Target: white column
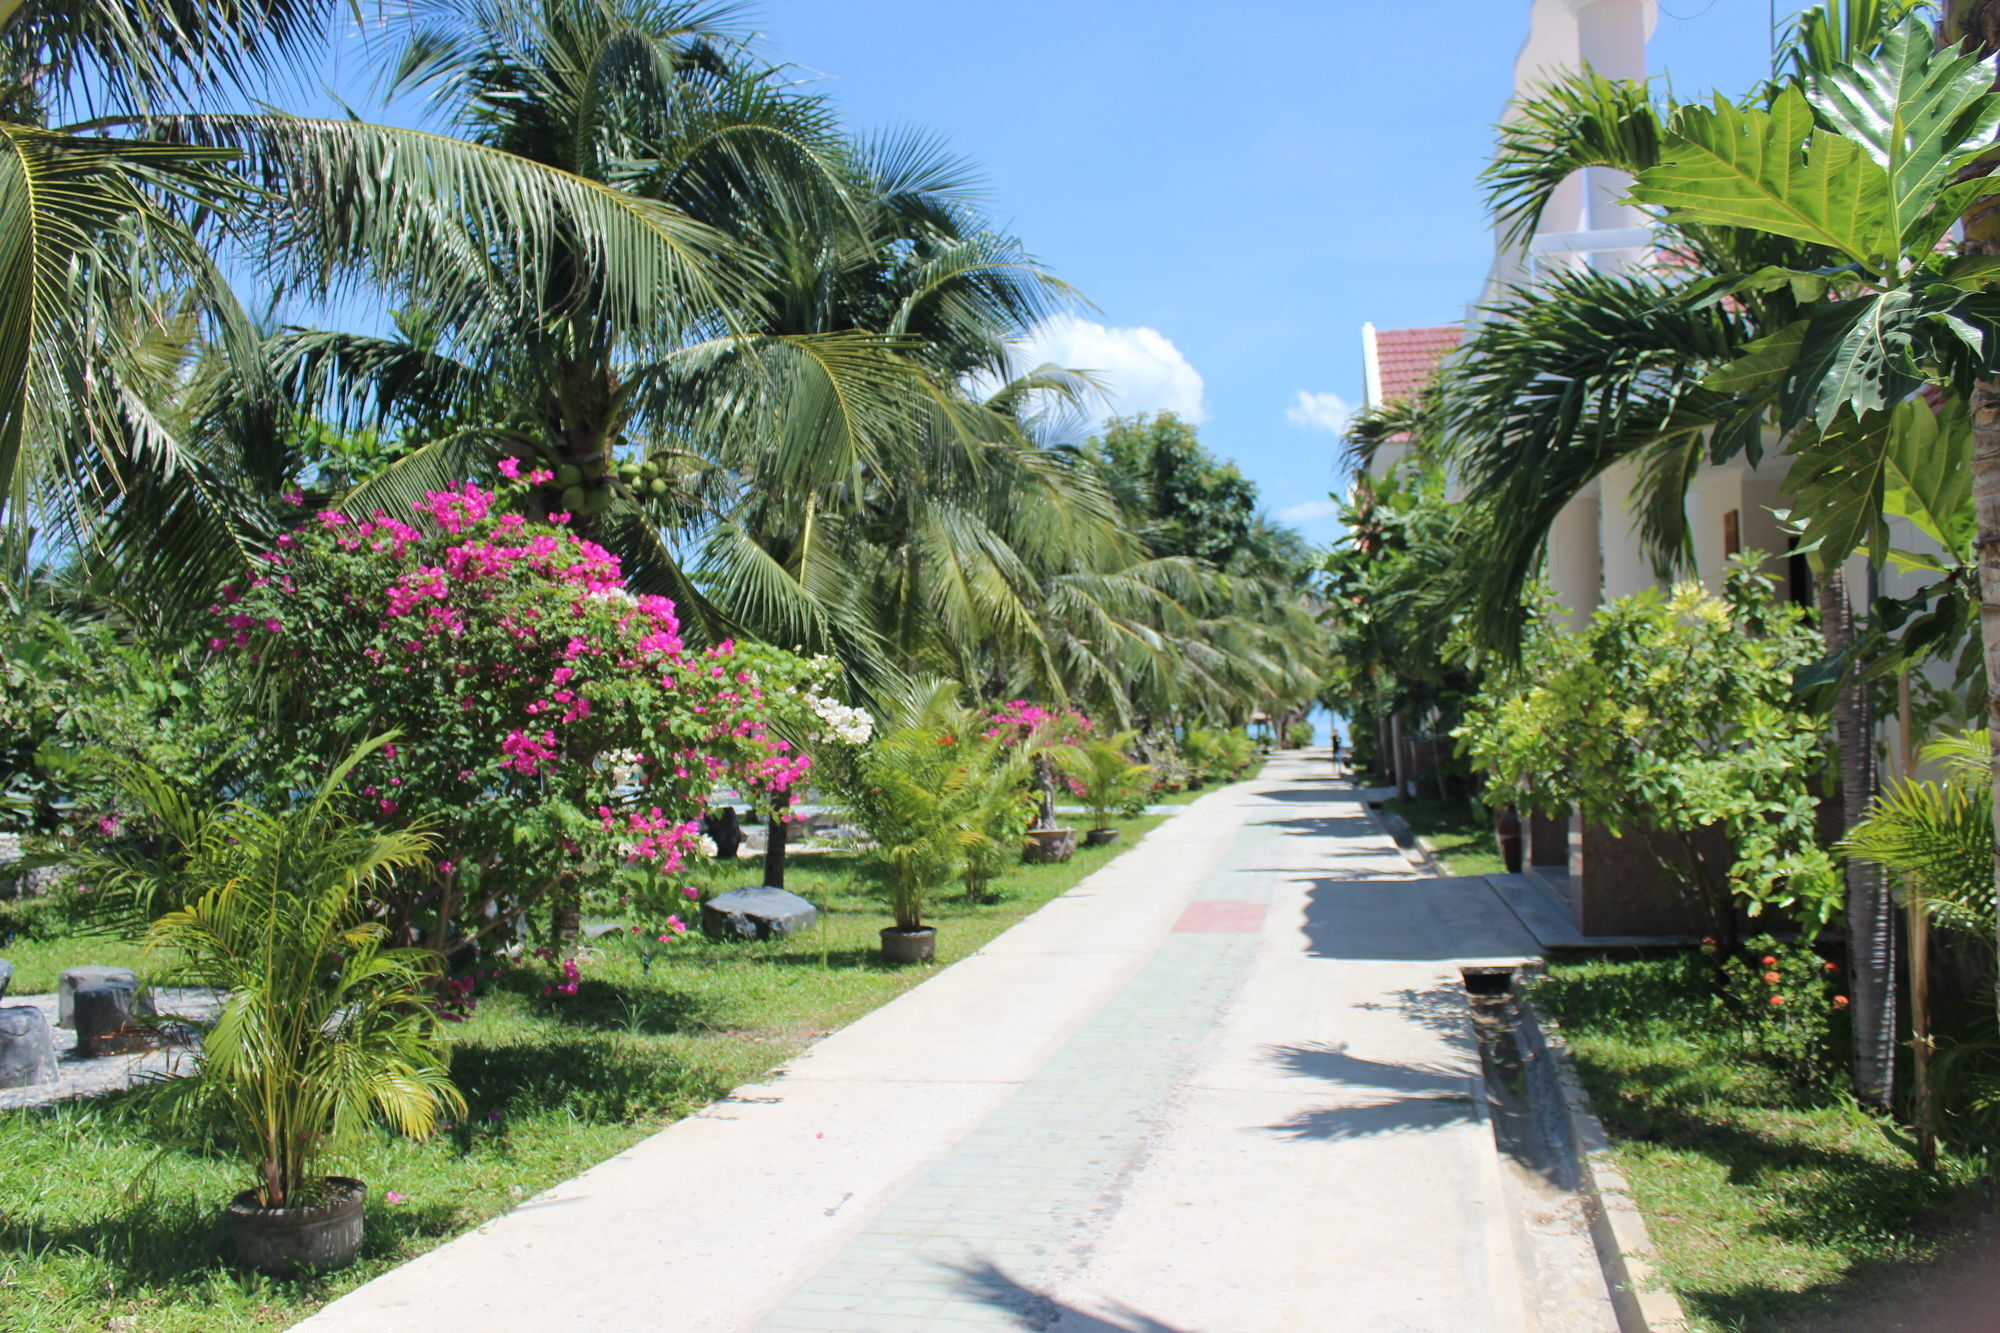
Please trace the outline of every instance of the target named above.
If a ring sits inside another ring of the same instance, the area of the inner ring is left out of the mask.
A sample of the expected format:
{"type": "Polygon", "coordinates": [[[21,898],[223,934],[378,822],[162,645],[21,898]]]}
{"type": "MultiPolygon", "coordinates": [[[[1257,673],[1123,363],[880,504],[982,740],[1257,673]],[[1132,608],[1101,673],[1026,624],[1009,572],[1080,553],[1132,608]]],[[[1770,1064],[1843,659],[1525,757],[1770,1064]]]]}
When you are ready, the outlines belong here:
{"type": "MultiPolygon", "coordinates": [[[[1645,44],[1656,17],[1655,0],[1572,0],[1577,22],[1580,60],[1605,78],[1643,80],[1646,76],[1645,44]]],[[[1644,226],[1649,220],[1640,209],[1618,203],[1630,188],[1631,178],[1625,173],[1594,167],[1586,170],[1589,229],[1601,231],[1644,226]]],[[[1593,265],[1602,271],[1618,271],[1651,257],[1642,252],[1606,251],[1593,256],[1593,265]]]]}
{"type": "Polygon", "coordinates": [[[1638,527],[1638,514],[1632,509],[1633,492],[1639,477],[1639,465],[1629,460],[1614,465],[1600,475],[1599,531],[1602,565],[1603,599],[1608,602],[1660,585],[1646,552],[1638,527]]]}
{"type": "Polygon", "coordinates": [[[1573,629],[1587,628],[1603,593],[1598,491],[1595,484],[1562,509],[1549,533],[1547,576],[1562,607],[1567,611],[1566,622],[1573,629]]]}

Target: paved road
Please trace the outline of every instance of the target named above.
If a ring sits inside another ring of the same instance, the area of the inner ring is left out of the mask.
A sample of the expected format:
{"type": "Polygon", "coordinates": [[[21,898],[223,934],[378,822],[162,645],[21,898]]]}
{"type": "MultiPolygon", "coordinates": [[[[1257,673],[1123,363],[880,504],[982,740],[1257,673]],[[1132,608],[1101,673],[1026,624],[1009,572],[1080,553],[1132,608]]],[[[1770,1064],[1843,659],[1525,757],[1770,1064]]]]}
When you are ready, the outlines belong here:
{"type": "Polygon", "coordinates": [[[1511,1206],[1490,1131],[1457,969],[1464,961],[1532,957],[1535,942],[1483,880],[1420,879],[1325,764],[1282,755],[1258,778],[1195,801],[1117,861],[980,952],[821,1043],[781,1072],[336,1302],[301,1326],[312,1333],[478,1327],[488,1333],[536,1330],[1126,1330],[1133,1333],[1349,1333],[1528,1329],[1511,1206]]]}

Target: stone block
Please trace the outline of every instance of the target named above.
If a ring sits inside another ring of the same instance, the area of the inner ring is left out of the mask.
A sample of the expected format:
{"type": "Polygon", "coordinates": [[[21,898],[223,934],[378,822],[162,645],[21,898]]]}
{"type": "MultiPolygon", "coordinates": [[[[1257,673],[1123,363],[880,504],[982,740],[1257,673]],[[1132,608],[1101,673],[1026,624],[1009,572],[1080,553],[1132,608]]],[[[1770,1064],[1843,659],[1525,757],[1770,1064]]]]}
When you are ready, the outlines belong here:
{"type": "Polygon", "coordinates": [[[52,1033],[42,1009],[32,1005],[0,1007],[0,1088],[17,1088],[56,1081],[58,1066],[52,1033]]]}
{"type": "Polygon", "coordinates": [[[8,960],[0,959],[0,998],[4,998],[11,983],[13,972],[12,964],[8,960]]]}
{"type": "Polygon", "coordinates": [[[77,1052],[86,1058],[153,1049],[156,1043],[138,1024],[136,987],[119,980],[79,985],[72,994],[72,1017],[77,1036],[77,1052]]]}
{"type": "Polygon", "coordinates": [[[713,939],[764,939],[796,934],[812,926],[817,920],[817,910],[806,899],[782,889],[757,886],[736,889],[719,895],[702,905],[701,922],[703,931],[713,939]]]}
{"type": "Polygon", "coordinates": [[[75,991],[84,986],[102,984],[121,984],[136,991],[136,975],[129,969],[99,966],[82,966],[66,970],[61,974],[58,996],[58,1027],[74,1028],[73,1011],[75,991]]]}

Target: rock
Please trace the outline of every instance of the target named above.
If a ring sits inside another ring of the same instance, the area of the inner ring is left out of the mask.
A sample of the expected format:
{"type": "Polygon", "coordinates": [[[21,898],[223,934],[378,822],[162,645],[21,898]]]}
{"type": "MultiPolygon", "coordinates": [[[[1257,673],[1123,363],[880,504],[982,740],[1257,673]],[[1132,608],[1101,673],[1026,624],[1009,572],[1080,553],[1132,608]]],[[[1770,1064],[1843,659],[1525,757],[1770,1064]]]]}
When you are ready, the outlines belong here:
{"type": "MultiPolygon", "coordinates": [[[[73,997],[76,990],[84,986],[103,984],[121,984],[130,990],[137,991],[136,975],[129,969],[98,966],[84,966],[66,970],[61,974],[58,998],[58,1027],[74,1028],[73,1013],[73,997]]],[[[150,1005],[142,998],[140,1012],[150,1012],[150,1005]]]]}
{"type": "Polygon", "coordinates": [[[740,888],[719,895],[702,906],[701,927],[712,938],[764,939],[795,934],[809,928],[817,921],[817,911],[809,901],[785,890],[761,886],[740,888]]]}
{"type": "Polygon", "coordinates": [[[136,1024],[137,997],[136,986],[126,981],[110,980],[76,987],[72,995],[72,1016],[77,1035],[77,1050],[81,1056],[94,1057],[153,1049],[156,1044],[151,1035],[136,1024]]]}
{"type": "Polygon", "coordinates": [[[58,1067],[52,1032],[41,1009],[32,1005],[0,1007],[0,1088],[16,1088],[57,1081],[58,1067]]]}
{"type": "Polygon", "coordinates": [[[4,998],[11,982],[13,971],[12,963],[4,959],[0,959],[0,998],[4,998]]]}

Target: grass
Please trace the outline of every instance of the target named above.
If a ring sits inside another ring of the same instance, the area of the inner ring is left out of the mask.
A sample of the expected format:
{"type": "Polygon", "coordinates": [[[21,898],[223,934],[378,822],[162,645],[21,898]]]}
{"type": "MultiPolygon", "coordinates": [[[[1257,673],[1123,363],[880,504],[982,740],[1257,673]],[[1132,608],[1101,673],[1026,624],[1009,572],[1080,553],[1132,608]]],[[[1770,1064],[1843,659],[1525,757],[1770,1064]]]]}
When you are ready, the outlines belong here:
{"type": "MultiPolygon", "coordinates": [[[[465,1123],[425,1143],[378,1136],[348,1169],[370,1182],[367,1241],[360,1263],[338,1275],[282,1281],[238,1274],[221,1263],[220,1205],[250,1182],[241,1165],[200,1148],[158,1149],[125,1095],[37,1111],[0,1113],[0,1328],[55,1333],[116,1327],[138,1333],[205,1333],[288,1326],[333,1298],[628,1146],[797,1054],[802,1048],[967,955],[1137,842],[1162,816],[1118,821],[1124,835],[1114,847],[1081,849],[1067,865],[1023,866],[995,885],[997,900],[971,904],[956,889],[936,896],[926,919],[939,930],[936,966],[893,969],[879,963],[877,931],[889,922],[865,870],[843,855],[795,855],[787,884],[822,908],[822,925],[793,940],[720,945],[691,935],[644,966],[622,939],[586,961],[579,994],[552,1003],[539,995],[548,970],[533,965],[504,969],[468,1022],[453,1029],[452,1071],[472,1108],[465,1123]]],[[[78,963],[113,961],[103,941],[44,939],[30,942],[35,979],[78,963]]],[[[718,888],[755,881],[755,861],[709,869],[718,888]]]]}
{"type": "Polygon", "coordinates": [[[1603,954],[1554,963],[1535,993],[1537,1006],[1559,1022],[1612,1143],[1618,1169],[1629,1179],[1661,1256],[1663,1278],[1684,1301],[1695,1333],[1766,1333],[1821,1328],[1840,1311],[1910,1274],[1911,1267],[1947,1256],[1975,1211],[1975,1164],[1947,1157],[1933,1175],[1914,1165],[1909,1139],[1899,1126],[1857,1110],[1839,1086],[1801,1088],[1747,1051],[1737,1021],[1712,1000],[1707,964],[1692,952],[1664,955],[1603,954]]]}
{"type": "Polygon", "coordinates": [[[1434,795],[1389,800],[1383,808],[1401,815],[1418,836],[1428,841],[1447,875],[1472,876],[1504,873],[1505,867],[1498,853],[1491,814],[1468,796],[1447,801],[1434,795]]]}

